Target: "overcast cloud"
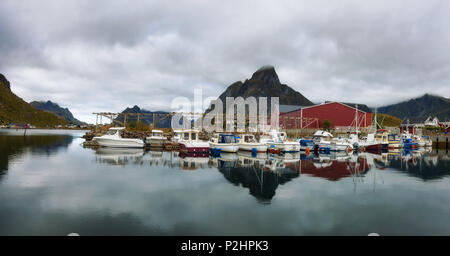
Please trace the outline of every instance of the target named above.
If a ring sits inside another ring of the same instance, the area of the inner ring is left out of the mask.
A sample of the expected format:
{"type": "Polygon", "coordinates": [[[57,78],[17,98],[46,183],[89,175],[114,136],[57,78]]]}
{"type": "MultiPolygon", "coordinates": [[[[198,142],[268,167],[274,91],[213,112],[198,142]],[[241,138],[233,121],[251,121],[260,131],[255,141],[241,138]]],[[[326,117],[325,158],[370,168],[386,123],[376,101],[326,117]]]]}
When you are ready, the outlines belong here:
{"type": "Polygon", "coordinates": [[[204,97],[217,96],[232,82],[248,78],[262,65],[274,65],[281,81],[297,90],[314,102],[333,100],[363,103],[373,106],[385,105],[421,95],[427,92],[450,97],[450,1],[207,1],[89,1],[79,0],[51,1],[47,0],[29,1],[3,0],[0,6],[0,71],[10,80],[13,91],[27,101],[38,100],[51,100],[69,108],[77,118],[92,123],[96,118],[90,114],[95,111],[122,111],[125,107],[137,105],[150,110],[170,110],[171,100],[178,96],[193,97],[194,88],[204,88],[204,97]]]}

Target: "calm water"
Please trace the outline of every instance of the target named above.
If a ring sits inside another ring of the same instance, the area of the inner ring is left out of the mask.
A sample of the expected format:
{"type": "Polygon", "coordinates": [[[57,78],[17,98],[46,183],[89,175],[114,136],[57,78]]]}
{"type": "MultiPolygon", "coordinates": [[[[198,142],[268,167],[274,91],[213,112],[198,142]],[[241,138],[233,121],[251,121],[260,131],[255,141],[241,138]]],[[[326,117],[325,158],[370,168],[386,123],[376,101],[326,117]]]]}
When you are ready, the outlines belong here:
{"type": "Polygon", "coordinates": [[[230,154],[217,158],[180,158],[177,153],[134,150],[95,150],[81,147],[83,131],[27,131],[28,136],[24,137],[22,131],[0,130],[0,235],[65,235],[74,232],[84,235],[365,235],[374,232],[384,235],[450,235],[450,174],[449,155],[444,151],[421,151],[384,154],[334,155],[308,156],[288,155],[283,158],[259,155],[255,159],[249,154],[230,154]]]}

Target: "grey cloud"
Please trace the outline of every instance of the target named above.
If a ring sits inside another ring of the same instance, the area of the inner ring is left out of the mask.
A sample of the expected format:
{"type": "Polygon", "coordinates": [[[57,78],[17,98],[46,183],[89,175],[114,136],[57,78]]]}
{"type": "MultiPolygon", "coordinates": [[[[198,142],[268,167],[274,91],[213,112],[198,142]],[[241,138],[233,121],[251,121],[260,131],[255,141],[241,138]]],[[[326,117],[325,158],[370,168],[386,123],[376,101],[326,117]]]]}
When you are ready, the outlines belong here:
{"type": "Polygon", "coordinates": [[[337,3],[318,1],[226,1],[47,1],[6,1],[0,12],[0,53],[3,57],[0,67],[11,82],[13,90],[19,92],[26,100],[51,99],[74,110],[76,116],[92,119],[91,111],[118,111],[135,104],[154,110],[169,109],[171,100],[177,96],[192,97],[193,88],[204,88],[204,96],[217,96],[232,82],[248,78],[259,67],[268,64],[275,66],[282,82],[288,84],[315,102],[327,100],[355,101],[378,106],[414,97],[427,92],[450,97],[450,53],[447,49],[450,44],[450,33],[448,29],[450,5],[447,1],[376,1],[372,2],[344,1],[337,3]]]}

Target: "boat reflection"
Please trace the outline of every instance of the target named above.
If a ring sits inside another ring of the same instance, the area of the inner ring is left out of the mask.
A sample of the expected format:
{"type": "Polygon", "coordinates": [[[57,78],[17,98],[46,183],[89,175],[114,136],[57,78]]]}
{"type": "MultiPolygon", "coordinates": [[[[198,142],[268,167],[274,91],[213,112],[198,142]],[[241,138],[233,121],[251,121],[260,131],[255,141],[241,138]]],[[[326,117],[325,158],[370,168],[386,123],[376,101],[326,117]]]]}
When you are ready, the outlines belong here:
{"type": "Polygon", "coordinates": [[[205,153],[190,153],[188,154],[180,153],[179,158],[180,168],[185,171],[196,171],[194,170],[209,168],[209,160],[210,162],[209,154],[205,153]]]}
{"type": "Polygon", "coordinates": [[[101,147],[95,150],[95,159],[97,163],[102,163],[110,165],[119,165],[124,166],[128,164],[143,164],[142,159],[144,155],[144,150],[137,148],[117,148],[101,147]]]}

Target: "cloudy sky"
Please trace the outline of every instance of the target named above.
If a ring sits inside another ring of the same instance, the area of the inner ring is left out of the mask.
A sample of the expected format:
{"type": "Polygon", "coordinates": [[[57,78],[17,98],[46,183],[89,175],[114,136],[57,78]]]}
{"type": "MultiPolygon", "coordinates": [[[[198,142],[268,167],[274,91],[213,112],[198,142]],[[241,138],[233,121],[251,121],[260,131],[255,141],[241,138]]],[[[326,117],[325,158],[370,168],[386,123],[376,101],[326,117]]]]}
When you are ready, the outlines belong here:
{"type": "Polygon", "coordinates": [[[332,100],[365,103],[371,106],[381,106],[421,95],[427,92],[450,97],[450,1],[255,1],[193,1],[123,1],[51,0],[29,1],[3,0],[0,5],[0,71],[10,80],[13,91],[27,101],[38,100],[52,100],[71,110],[77,118],[92,123],[96,118],[90,114],[95,111],[121,111],[128,106],[138,105],[150,110],[170,110],[172,100],[178,96],[193,97],[194,88],[202,88],[204,97],[217,96],[232,82],[248,78],[262,65],[274,65],[281,81],[297,90],[314,102],[332,100]]]}

